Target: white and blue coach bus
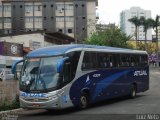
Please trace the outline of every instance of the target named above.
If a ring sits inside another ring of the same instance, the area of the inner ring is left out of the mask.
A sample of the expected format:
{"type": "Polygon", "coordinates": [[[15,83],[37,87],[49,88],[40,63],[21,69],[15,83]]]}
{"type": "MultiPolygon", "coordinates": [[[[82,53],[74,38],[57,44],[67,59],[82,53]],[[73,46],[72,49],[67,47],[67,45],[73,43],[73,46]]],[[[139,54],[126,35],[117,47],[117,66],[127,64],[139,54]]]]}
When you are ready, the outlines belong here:
{"type": "Polygon", "coordinates": [[[136,96],[136,93],[143,92],[149,89],[149,74],[148,57],[147,52],[135,50],[118,48],[100,46],[88,45],[55,45],[57,46],[48,47],[35,50],[26,55],[24,59],[15,63],[12,67],[13,73],[16,73],[16,64],[23,62],[23,66],[21,71],[19,84],[20,88],[20,106],[23,108],[58,109],[65,108],[73,106],[77,106],[81,108],[86,108],[89,104],[104,100],[122,96],[129,96],[133,98],[136,96]]]}

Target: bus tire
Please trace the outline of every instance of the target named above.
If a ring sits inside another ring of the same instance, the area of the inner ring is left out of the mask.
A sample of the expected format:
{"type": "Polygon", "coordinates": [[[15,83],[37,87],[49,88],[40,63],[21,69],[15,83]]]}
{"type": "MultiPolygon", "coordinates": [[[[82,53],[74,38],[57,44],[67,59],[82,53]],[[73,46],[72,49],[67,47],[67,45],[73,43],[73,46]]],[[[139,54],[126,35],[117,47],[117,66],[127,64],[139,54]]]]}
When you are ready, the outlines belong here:
{"type": "Polygon", "coordinates": [[[137,88],[135,84],[133,84],[132,86],[131,95],[130,93],[130,98],[134,99],[135,98],[137,94],[136,95],[137,91],[137,88]]]}
{"type": "Polygon", "coordinates": [[[89,96],[85,93],[83,93],[80,98],[80,103],[79,107],[80,109],[84,109],[88,107],[89,103],[89,96]]]}

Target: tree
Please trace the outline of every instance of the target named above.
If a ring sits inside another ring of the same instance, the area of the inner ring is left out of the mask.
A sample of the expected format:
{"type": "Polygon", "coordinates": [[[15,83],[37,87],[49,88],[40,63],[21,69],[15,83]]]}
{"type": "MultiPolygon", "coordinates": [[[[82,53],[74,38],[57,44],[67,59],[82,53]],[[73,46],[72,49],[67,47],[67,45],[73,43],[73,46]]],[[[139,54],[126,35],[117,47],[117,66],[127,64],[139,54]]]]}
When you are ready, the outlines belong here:
{"type": "MultiPolygon", "coordinates": [[[[151,42],[150,42],[147,43],[148,49],[148,54],[151,54],[156,52],[156,44],[151,42]]],[[[141,50],[145,50],[145,43],[141,41],[140,43],[139,41],[139,49],[141,50]]]]}
{"type": "Polygon", "coordinates": [[[127,48],[133,48],[126,42],[129,41],[131,38],[131,36],[128,36],[124,33],[117,27],[113,28],[107,29],[106,30],[97,32],[94,32],[91,37],[84,42],[84,43],[89,44],[104,46],[118,47],[127,48]]]}
{"type": "Polygon", "coordinates": [[[156,42],[157,56],[157,60],[158,58],[158,53],[159,49],[158,44],[158,28],[160,25],[159,19],[160,15],[159,17],[158,14],[153,22],[153,29],[155,30],[156,36],[156,42]]]}
{"type": "Polygon", "coordinates": [[[138,33],[137,35],[138,31],[138,29],[140,25],[140,19],[139,18],[135,16],[135,17],[128,19],[128,21],[135,25],[135,30],[136,44],[136,49],[137,47],[138,33]]]}
{"type": "Polygon", "coordinates": [[[141,17],[140,20],[141,25],[145,26],[144,27],[145,37],[145,50],[147,51],[148,50],[147,43],[147,30],[152,27],[153,27],[153,24],[154,20],[150,18],[148,19],[144,18],[146,17],[141,17]]]}

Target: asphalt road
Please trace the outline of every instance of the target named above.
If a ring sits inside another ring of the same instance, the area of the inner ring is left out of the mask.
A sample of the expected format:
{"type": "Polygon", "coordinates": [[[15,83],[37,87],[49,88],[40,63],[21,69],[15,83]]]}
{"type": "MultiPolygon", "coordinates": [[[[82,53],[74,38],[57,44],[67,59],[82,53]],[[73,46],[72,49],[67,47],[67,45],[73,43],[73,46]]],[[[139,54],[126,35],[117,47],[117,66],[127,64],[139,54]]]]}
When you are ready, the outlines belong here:
{"type": "Polygon", "coordinates": [[[154,119],[159,120],[160,118],[160,69],[151,69],[150,72],[150,90],[143,93],[139,93],[137,97],[134,99],[122,98],[109,100],[99,103],[93,105],[87,109],[85,110],[76,110],[75,108],[71,108],[63,110],[55,111],[54,110],[49,112],[50,111],[42,110],[27,110],[23,112],[19,115],[18,120],[107,120],[105,119],[112,120],[126,120],[149,119],[154,119]]]}

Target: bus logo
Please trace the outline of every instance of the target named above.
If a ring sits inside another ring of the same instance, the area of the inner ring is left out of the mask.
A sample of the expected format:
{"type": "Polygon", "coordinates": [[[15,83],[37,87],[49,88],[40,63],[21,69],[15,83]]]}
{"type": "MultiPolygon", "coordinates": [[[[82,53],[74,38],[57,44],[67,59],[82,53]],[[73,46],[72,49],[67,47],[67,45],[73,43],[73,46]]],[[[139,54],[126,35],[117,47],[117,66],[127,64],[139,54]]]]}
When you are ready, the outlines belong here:
{"type": "Polygon", "coordinates": [[[93,77],[96,78],[100,77],[102,75],[100,74],[94,74],[93,77]]]}
{"type": "Polygon", "coordinates": [[[147,74],[146,70],[139,70],[141,71],[136,71],[134,72],[134,76],[147,76],[147,74]]]}

